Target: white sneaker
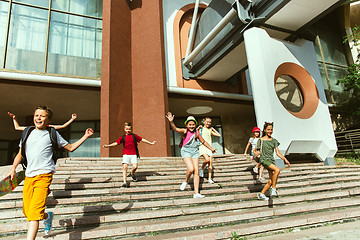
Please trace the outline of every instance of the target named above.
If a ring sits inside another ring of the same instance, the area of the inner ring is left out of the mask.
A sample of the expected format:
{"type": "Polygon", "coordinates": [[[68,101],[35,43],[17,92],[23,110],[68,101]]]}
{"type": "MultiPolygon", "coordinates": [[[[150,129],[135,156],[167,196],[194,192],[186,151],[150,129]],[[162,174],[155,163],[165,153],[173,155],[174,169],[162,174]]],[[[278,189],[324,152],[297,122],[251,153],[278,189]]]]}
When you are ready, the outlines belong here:
{"type": "Polygon", "coordinates": [[[195,193],[197,194],[193,194],[193,198],[204,198],[205,196],[199,193],[195,193]]]}
{"type": "Polygon", "coordinates": [[[278,194],[276,188],[270,188],[270,197],[274,197],[272,196],[278,197],[278,194]]]}
{"type": "Polygon", "coordinates": [[[252,169],[254,173],[258,174],[258,168],[256,166],[252,169]]]}
{"type": "Polygon", "coordinates": [[[187,182],[183,182],[180,187],[181,192],[182,191],[185,190],[186,186],[187,186],[187,182]]]}
{"type": "Polygon", "coordinates": [[[257,199],[262,200],[269,200],[269,198],[264,195],[266,194],[262,194],[261,192],[257,194],[257,199]]]}
{"type": "Polygon", "coordinates": [[[259,177],[258,180],[260,181],[264,181],[267,180],[263,177],[259,177]]]}
{"type": "Polygon", "coordinates": [[[214,184],[214,181],[210,178],[209,177],[208,181],[210,184],[214,184]]]}
{"type": "Polygon", "coordinates": [[[199,175],[200,177],[204,177],[204,174],[203,169],[199,169],[199,175]]]}

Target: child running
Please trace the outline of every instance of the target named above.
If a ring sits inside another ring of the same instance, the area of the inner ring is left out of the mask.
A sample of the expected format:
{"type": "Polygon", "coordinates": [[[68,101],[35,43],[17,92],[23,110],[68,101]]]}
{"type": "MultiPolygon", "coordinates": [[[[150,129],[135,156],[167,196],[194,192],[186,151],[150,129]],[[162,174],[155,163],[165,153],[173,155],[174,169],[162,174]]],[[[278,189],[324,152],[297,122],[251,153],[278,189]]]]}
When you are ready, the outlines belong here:
{"type": "Polygon", "coordinates": [[[261,131],[258,127],[254,127],[252,131],[252,134],[247,145],[245,149],[244,155],[248,155],[247,154],[250,144],[252,148],[251,151],[251,159],[253,159],[258,163],[254,166],[253,170],[257,175],[259,172],[258,180],[263,181],[261,180],[266,180],[263,177],[264,166],[260,164],[259,159],[258,157],[254,157],[254,150],[256,149],[256,145],[260,137],[260,131],[261,131]],[[258,170],[259,168],[260,166],[260,171],[258,170]]]}
{"type": "MultiPolygon", "coordinates": [[[[30,133],[24,143],[20,142],[20,149],[14,160],[11,170],[8,174],[13,179],[15,175],[15,171],[18,165],[22,162],[22,158],[26,156],[27,162],[27,167],[25,173],[25,179],[23,189],[23,212],[29,222],[28,226],[27,239],[35,239],[38,231],[40,220],[44,220],[44,229],[45,235],[50,234],[52,226],[53,212],[45,212],[46,197],[47,197],[49,187],[51,183],[55,169],[55,163],[53,159],[53,155],[52,142],[50,138],[48,124],[50,123],[53,114],[51,110],[45,106],[40,106],[35,109],[33,120],[35,127],[30,133]],[[25,156],[22,155],[22,145],[24,149],[25,156]]],[[[88,138],[94,133],[92,129],[89,128],[79,140],[71,144],[64,140],[58,132],[56,131],[58,147],[62,147],[69,151],[74,151],[88,138]]]]}
{"type": "MultiPolygon", "coordinates": [[[[71,124],[77,117],[77,114],[73,113],[71,118],[67,122],[62,125],[49,125],[49,127],[52,127],[56,129],[56,130],[65,128],[71,124]]],[[[13,122],[15,130],[21,131],[25,131],[23,130],[27,127],[21,126],[20,126],[16,118],[15,114],[9,112],[7,113],[13,120],[13,122]]]]}
{"type": "Polygon", "coordinates": [[[290,163],[280,152],[278,148],[280,144],[275,138],[272,138],[273,130],[273,123],[265,122],[263,130],[263,136],[257,143],[257,149],[253,151],[255,156],[260,156],[260,163],[268,170],[269,174],[269,180],[263,188],[261,192],[256,195],[259,200],[268,200],[269,198],[265,196],[266,191],[270,190],[270,197],[278,196],[276,188],[278,177],[280,173],[280,169],[275,165],[275,160],[273,154],[275,150],[277,156],[283,160],[284,160],[286,164],[290,167],[290,163]]]}
{"type": "MultiPolygon", "coordinates": [[[[206,165],[210,165],[208,167],[208,182],[211,184],[215,183],[214,182],[212,178],[213,168],[213,159],[212,155],[213,155],[212,151],[203,145],[200,145],[199,150],[200,156],[203,156],[205,160],[202,165],[201,169],[199,169],[199,175],[200,177],[204,177],[204,169],[206,165]]],[[[220,133],[218,133],[212,126],[211,128],[211,123],[212,121],[210,117],[205,117],[202,121],[204,125],[203,128],[200,124],[199,129],[200,134],[207,143],[211,146],[212,142],[212,140],[211,136],[221,137],[220,133]]]]}
{"type": "Polygon", "coordinates": [[[136,171],[138,167],[138,163],[137,158],[140,158],[138,150],[137,145],[139,142],[143,142],[151,145],[155,144],[156,141],[151,142],[137,135],[132,133],[132,126],[130,122],[125,122],[124,127],[125,135],[121,136],[117,141],[108,145],[105,145],[102,147],[107,148],[119,145],[121,143],[123,143],[123,162],[122,160],[123,168],[123,185],[120,187],[130,187],[127,183],[127,172],[128,166],[131,162],[132,166],[132,170],[129,176],[132,177],[132,178],[134,182],[138,181],[138,180],[135,175],[135,171],[136,171]]]}
{"type": "Polygon", "coordinates": [[[199,193],[199,156],[200,158],[199,151],[199,147],[200,143],[204,145],[214,153],[217,149],[212,148],[203,138],[196,129],[197,121],[192,115],[188,117],[185,122],[186,128],[177,128],[174,123],[174,115],[169,111],[166,116],[170,123],[172,130],[179,133],[183,135],[181,150],[181,156],[187,168],[186,177],[184,182],[180,185],[180,190],[184,191],[188,183],[188,181],[192,174],[194,174],[194,191],[193,198],[204,198],[205,196],[199,193]]]}

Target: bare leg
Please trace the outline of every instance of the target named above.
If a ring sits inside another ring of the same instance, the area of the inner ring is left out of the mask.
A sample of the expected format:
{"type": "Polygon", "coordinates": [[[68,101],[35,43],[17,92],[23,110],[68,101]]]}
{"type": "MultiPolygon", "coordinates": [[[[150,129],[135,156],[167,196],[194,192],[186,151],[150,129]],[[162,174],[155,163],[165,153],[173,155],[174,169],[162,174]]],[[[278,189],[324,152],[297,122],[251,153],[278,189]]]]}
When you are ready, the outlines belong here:
{"type": "Polygon", "coordinates": [[[127,183],[127,174],[128,164],[124,163],[123,164],[123,182],[126,183],[127,183]]]}
{"type": "Polygon", "coordinates": [[[138,167],[138,164],[136,163],[137,164],[133,164],[132,167],[131,175],[135,175],[134,174],[138,167]]]}
{"type": "Polygon", "coordinates": [[[209,177],[207,178],[211,179],[212,178],[213,168],[213,160],[212,156],[209,156],[209,164],[208,171],[209,177]]]}
{"type": "Polygon", "coordinates": [[[272,177],[273,173],[272,175],[272,170],[268,169],[269,175],[269,179],[268,181],[263,188],[261,192],[263,194],[265,194],[269,189],[272,184],[272,177]]]}
{"type": "Polygon", "coordinates": [[[194,192],[195,194],[199,193],[199,184],[200,180],[199,173],[199,159],[197,158],[192,158],[192,160],[194,168],[194,192]]]}
{"type": "Polygon", "coordinates": [[[39,221],[29,221],[28,225],[27,240],[35,240],[36,238],[37,233],[39,228],[39,221]]]}
{"type": "Polygon", "coordinates": [[[192,159],[193,158],[187,157],[183,159],[184,162],[187,168],[186,176],[185,180],[186,184],[193,173],[194,171],[194,167],[192,159]]]}
{"type": "Polygon", "coordinates": [[[278,178],[280,171],[280,170],[276,165],[272,164],[271,164],[268,169],[269,175],[269,180],[261,192],[261,193],[265,194],[265,193],[270,187],[271,186],[272,188],[276,188],[276,186],[278,178]]]}
{"type": "Polygon", "coordinates": [[[260,165],[259,178],[263,177],[264,167],[263,165],[260,165]]]}
{"type": "Polygon", "coordinates": [[[207,166],[206,165],[210,163],[209,156],[207,154],[203,154],[204,160],[204,161],[201,168],[203,169],[207,166]]]}

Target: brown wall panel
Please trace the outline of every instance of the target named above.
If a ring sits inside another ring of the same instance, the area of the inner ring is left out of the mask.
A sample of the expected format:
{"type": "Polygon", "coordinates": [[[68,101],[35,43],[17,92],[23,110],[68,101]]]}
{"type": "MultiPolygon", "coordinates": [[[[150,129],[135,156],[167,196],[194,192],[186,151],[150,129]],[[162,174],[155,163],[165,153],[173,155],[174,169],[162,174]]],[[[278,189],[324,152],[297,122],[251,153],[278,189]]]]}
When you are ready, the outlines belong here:
{"type": "MultiPolygon", "coordinates": [[[[102,60],[102,68],[101,105],[101,146],[114,142],[119,136],[123,135],[123,123],[126,121],[132,121],[132,94],[131,71],[131,12],[129,6],[126,1],[112,0],[103,0],[103,15],[102,60]]],[[[102,157],[113,156],[121,156],[121,150],[118,146],[108,149],[101,148],[100,154],[102,157]]]]}
{"type": "Polygon", "coordinates": [[[131,46],[132,58],[132,78],[133,100],[133,125],[134,131],[146,139],[151,141],[156,140],[156,144],[152,146],[143,143],[139,145],[140,154],[143,156],[168,156],[171,154],[169,140],[169,126],[165,116],[168,106],[164,56],[164,45],[162,7],[162,0],[142,0],[142,7],[134,8],[131,13],[131,34],[132,42],[131,46]]]}

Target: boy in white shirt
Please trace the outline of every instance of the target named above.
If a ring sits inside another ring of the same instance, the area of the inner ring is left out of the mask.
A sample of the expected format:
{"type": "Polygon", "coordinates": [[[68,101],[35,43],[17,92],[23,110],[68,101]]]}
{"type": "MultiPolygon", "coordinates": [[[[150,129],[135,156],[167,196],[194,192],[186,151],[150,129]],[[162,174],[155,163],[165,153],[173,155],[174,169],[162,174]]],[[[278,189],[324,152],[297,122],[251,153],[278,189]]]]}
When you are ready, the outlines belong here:
{"type": "MultiPolygon", "coordinates": [[[[51,183],[55,169],[55,163],[53,159],[53,155],[52,142],[50,138],[50,132],[48,129],[48,124],[50,123],[53,114],[51,110],[45,106],[40,106],[35,109],[33,120],[35,128],[30,134],[24,144],[20,143],[20,149],[14,160],[13,165],[8,175],[13,179],[15,175],[15,171],[17,167],[21,162],[22,158],[26,156],[27,162],[27,167],[25,173],[25,180],[23,188],[23,212],[29,222],[28,227],[27,239],[35,239],[36,237],[39,226],[39,221],[44,219],[44,231],[46,235],[50,234],[52,226],[53,212],[45,212],[46,197],[47,197],[49,187],[51,183]],[[24,146],[25,150],[25,156],[22,156],[21,146],[24,146]]],[[[77,141],[71,144],[64,140],[58,132],[56,132],[58,148],[62,147],[69,151],[74,151],[89,137],[94,133],[92,129],[88,128],[85,132],[84,136],[77,141]]]]}

